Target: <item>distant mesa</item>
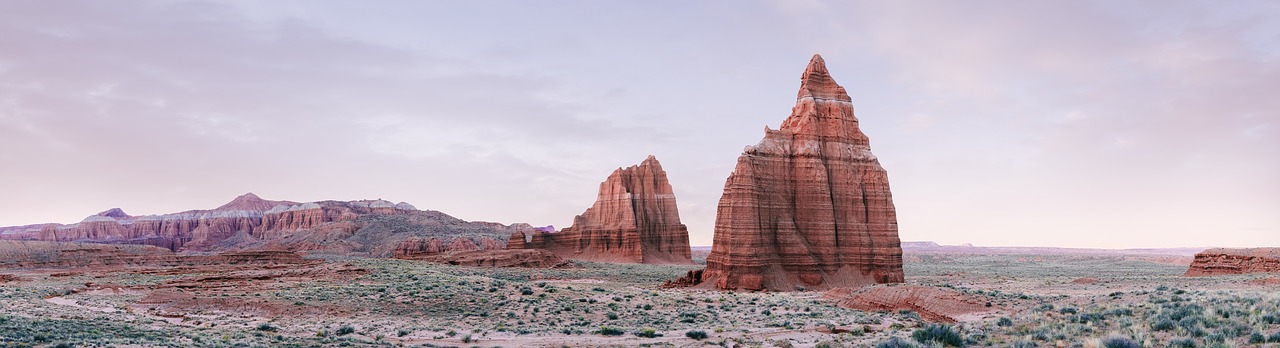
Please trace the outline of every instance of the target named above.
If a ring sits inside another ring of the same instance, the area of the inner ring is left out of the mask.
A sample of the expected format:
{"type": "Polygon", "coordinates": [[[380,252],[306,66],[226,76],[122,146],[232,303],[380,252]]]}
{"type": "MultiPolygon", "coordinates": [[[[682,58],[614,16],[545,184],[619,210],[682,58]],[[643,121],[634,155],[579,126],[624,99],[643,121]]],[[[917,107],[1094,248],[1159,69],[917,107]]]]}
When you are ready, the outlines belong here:
{"type": "Polygon", "coordinates": [[[1184,276],[1204,276],[1227,275],[1254,273],[1269,273],[1280,272],[1280,248],[1246,248],[1242,249],[1216,248],[1202,251],[1195,256],[1184,276]]]}
{"type": "Polygon", "coordinates": [[[158,215],[132,216],[116,207],[88,217],[78,223],[0,227],[0,239],[13,240],[151,245],[174,251],[199,252],[249,250],[286,250],[310,253],[317,252],[377,257],[419,257],[454,251],[477,250],[503,250],[508,236],[520,227],[484,222],[467,222],[436,211],[422,211],[408,203],[377,200],[298,202],[265,200],[252,193],[246,193],[214,209],[188,211],[158,215]]]}
{"type": "Polygon", "coordinates": [[[680,221],[673,190],[659,161],[652,155],[637,165],[615,170],[600,186],[596,202],[582,214],[575,217],[572,226],[555,233],[542,228],[513,233],[507,242],[508,249],[545,249],[563,258],[602,262],[664,264],[692,264],[687,229],[680,221]]]}
{"type": "Polygon", "coordinates": [[[803,73],[795,107],[777,131],[766,127],[764,137],[757,145],[745,147],[726,183],[718,208],[713,246],[705,270],[689,272],[685,278],[669,282],[667,286],[694,286],[730,290],[734,289],[780,291],[864,286],[870,284],[903,282],[902,256],[895,211],[886,172],[871,151],[868,138],[859,128],[850,97],[831,77],[821,56],[815,54],[803,73]]]}
{"type": "Polygon", "coordinates": [[[914,241],[912,242],[901,242],[901,248],[905,249],[912,248],[922,248],[920,249],[929,248],[938,248],[942,246],[935,242],[929,241],[914,241]]]}

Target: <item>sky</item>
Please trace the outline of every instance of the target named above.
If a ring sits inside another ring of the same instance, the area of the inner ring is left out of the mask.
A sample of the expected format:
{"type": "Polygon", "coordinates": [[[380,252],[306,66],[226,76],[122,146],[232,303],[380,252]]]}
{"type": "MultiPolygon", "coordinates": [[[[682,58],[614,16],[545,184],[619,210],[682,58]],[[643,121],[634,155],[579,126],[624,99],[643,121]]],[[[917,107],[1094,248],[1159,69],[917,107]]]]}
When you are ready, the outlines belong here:
{"type": "Polygon", "coordinates": [[[267,199],[296,201],[384,199],[441,211],[462,219],[565,227],[594,202],[599,183],[614,170],[656,155],[667,172],[693,245],[711,245],[717,200],[743,146],[758,143],[766,126],[777,128],[793,107],[801,73],[813,53],[822,54],[833,77],[848,90],[873,150],[889,174],[902,240],[955,244],[1116,248],[1280,245],[1280,1],[462,1],[78,1],[13,0],[0,2],[0,226],[75,221],[115,206],[137,216],[216,207],[248,191],[267,199]]]}

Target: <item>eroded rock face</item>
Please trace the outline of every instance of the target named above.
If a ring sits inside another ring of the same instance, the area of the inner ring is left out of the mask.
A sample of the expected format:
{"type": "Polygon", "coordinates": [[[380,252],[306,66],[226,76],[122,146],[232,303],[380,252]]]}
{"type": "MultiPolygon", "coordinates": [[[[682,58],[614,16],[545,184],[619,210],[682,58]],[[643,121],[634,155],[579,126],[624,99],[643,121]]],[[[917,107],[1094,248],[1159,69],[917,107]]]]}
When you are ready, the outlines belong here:
{"type": "Polygon", "coordinates": [[[655,156],[650,156],[639,165],[616,169],[601,185],[596,202],[582,214],[575,217],[573,225],[556,233],[534,230],[513,233],[508,242],[508,249],[545,249],[565,258],[607,262],[663,264],[691,264],[687,227],[680,222],[674,194],[664,171],[655,156]]]}
{"type": "Polygon", "coordinates": [[[491,238],[481,238],[478,243],[466,238],[429,238],[413,237],[404,240],[398,245],[391,256],[395,258],[409,259],[425,257],[444,253],[480,250],[488,251],[504,250],[506,246],[491,238]]]}
{"type": "Polygon", "coordinates": [[[1225,275],[1255,273],[1280,272],[1280,248],[1258,248],[1238,249],[1216,248],[1206,250],[1195,255],[1194,259],[1184,276],[1202,276],[1225,275]]]}
{"type": "Polygon", "coordinates": [[[172,250],[202,250],[241,231],[252,232],[260,229],[263,213],[275,205],[296,204],[292,202],[264,200],[250,192],[212,210],[195,210],[162,215],[130,216],[117,207],[88,217],[78,223],[66,225],[52,224],[0,228],[0,239],[59,241],[79,241],[124,244],[140,244],[157,246],[172,250]]]}
{"type": "Polygon", "coordinates": [[[886,172],[871,152],[868,139],[859,128],[849,96],[830,76],[821,57],[815,55],[804,72],[796,106],[778,130],[765,129],[765,136],[757,145],[746,147],[727,181],[718,208],[713,247],[701,278],[682,281],[722,289],[785,291],[859,286],[877,283],[903,282],[902,257],[895,212],[886,172]]]}
{"type": "Polygon", "coordinates": [[[0,228],[0,239],[18,240],[67,241],[113,244],[143,244],[178,251],[280,250],[350,254],[377,257],[394,257],[397,248],[423,249],[407,239],[422,241],[440,237],[445,244],[441,251],[472,250],[477,249],[500,250],[505,248],[504,239],[524,224],[508,226],[489,222],[468,222],[440,212],[418,210],[413,205],[382,200],[324,201],[303,203],[264,200],[250,193],[214,209],[189,211],[164,215],[132,216],[117,208],[93,215],[76,224],[43,224],[0,228]]]}

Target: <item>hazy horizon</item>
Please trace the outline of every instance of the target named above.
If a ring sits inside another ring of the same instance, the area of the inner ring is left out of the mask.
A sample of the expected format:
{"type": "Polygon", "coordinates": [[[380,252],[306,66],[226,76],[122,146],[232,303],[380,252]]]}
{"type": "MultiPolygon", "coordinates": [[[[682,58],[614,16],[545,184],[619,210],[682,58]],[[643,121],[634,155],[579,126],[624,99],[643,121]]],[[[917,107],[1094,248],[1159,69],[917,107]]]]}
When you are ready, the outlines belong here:
{"type": "Polygon", "coordinates": [[[613,171],[655,155],[668,173],[692,245],[710,245],[720,191],[743,147],[759,141],[766,126],[776,129],[793,107],[801,73],[812,54],[822,54],[834,79],[847,89],[876,156],[888,172],[903,241],[931,241],[946,245],[1105,248],[1280,247],[1280,46],[1280,3],[1263,1],[1213,2],[1097,1],[1042,3],[1015,1],[941,2],[708,1],[704,2],[513,2],[159,1],[12,1],[0,6],[0,88],[0,226],[74,222],[115,206],[134,216],[214,208],[250,191],[265,199],[298,201],[383,199],[446,213],[464,220],[566,226],[595,201],[598,185],[613,171]]]}

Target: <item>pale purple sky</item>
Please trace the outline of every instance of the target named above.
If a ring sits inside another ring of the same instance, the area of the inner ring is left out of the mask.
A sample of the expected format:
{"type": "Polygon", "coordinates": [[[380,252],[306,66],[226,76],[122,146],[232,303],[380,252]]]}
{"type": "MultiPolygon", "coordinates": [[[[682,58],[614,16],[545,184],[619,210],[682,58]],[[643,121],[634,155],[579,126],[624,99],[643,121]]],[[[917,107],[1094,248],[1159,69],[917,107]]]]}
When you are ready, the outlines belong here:
{"type": "Polygon", "coordinates": [[[1280,1],[630,1],[73,1],[15,0],[0,4],[0,226],[53,222],[69,223],[114,206],[136,215],[215,207],[245,192],[285,201],[380,199],[408,202],[465,219],[566,226],[593,202],[599,182],[617,167],[634,165],[653,153],[667,170],[694,245],[709,245],[720,191],[743,147],[758,142],[765,126],[777,127],[793,106],[800,75],[811,54],[822,53],[834,77],[849,91],[874,151],[889,173],[903,240],[957,244],[1085,247],[1280,246],[1280,1]]]}

